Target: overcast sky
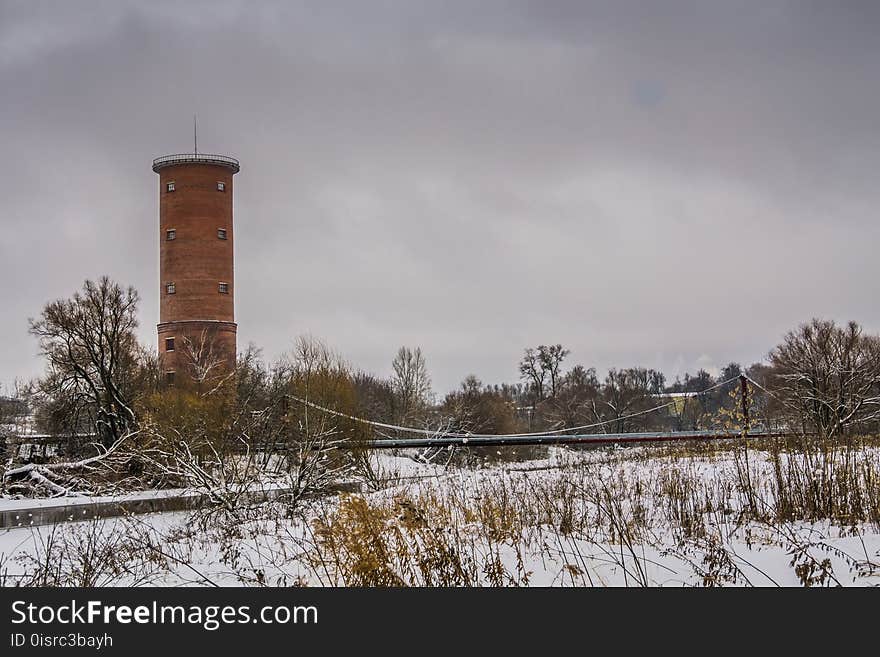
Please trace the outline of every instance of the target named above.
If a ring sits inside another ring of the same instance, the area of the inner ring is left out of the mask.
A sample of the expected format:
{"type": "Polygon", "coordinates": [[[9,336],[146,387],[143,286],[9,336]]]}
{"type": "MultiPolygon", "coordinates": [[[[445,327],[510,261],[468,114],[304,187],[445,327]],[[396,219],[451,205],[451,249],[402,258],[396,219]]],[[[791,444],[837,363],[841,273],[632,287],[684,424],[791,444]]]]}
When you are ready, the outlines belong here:
{"type": "Polygon", "coordinates": [[[444,393],[471,372],[487,382],[514,381],[524,346],[559,341],[571,349],[570,362],[598,367],[641,365],[662,369],[670,380],[686,371],[761,360],[786,331],[813,316],[859,321],[872,332],[880,331],[880,183],[880,2],[552,2],[170,2],[0,2],[0,384],[39,374],[43,365],[26,324],[49,299],[70,296],[85,279],[108,275],[141,291],[141,338],[153,346],[158,315],[158,177],[151,170],[152,158],[192,148],[192,113],[199,113],[199,150],[238,156],[242,167],[235,179],[236,312],[240,348],[253,341],[273,360],[305,332],[321,337],[357,366],[384,376],[399,345],[422,346],[437,390],[444,393]]]}

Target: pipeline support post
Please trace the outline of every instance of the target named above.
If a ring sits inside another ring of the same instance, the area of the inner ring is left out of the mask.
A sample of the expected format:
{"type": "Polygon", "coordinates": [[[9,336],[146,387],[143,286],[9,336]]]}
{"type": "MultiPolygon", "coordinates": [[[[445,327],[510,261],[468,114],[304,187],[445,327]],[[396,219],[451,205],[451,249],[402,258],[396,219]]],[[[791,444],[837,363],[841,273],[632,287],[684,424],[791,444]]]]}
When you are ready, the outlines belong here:
{"type": "Polygon", "coordinates": [[[743,423],[743,428],[742,430],[744,439],[747,436],[750,429],[749,404],[748,393],[749,395],[748,386],[748,380],[745,375],[741,375],[740,377],[741,388],[743,423]]]}

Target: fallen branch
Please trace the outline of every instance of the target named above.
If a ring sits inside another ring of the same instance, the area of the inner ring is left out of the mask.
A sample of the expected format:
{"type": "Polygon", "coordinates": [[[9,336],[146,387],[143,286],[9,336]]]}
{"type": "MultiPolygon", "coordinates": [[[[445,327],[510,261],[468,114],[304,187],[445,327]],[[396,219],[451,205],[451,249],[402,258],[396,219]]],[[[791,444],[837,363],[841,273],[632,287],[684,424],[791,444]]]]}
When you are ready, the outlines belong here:
{"type": "Polygon", "coordinates": [[[52,492],[53,496],[66,496],[71,494],[72,485],[83,483],[80,479],[71,477],[70,473],[94,469],[94,465],[102,465],[114,471],[108,461],[125,441],[139,432],[135,431],[122,436],[108,448],[104,449],[97,445],[99,451],[97,455],[76,461],[42,464],[31,463],[16,467],[7,469],[0,478],[0,483],[5,485],[9,482],[16,479],[30,479],[38,486],[43,486],[52,492]]]}

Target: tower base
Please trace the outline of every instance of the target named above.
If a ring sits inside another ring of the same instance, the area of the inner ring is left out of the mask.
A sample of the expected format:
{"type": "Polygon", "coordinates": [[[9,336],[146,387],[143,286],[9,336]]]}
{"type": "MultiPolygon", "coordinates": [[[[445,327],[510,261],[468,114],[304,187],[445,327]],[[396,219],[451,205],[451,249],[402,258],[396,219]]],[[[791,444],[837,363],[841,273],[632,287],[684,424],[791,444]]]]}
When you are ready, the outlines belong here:
{"type": "Polygon", "coordinates": [[[237,348],[237,323],[231,322],[209,320],[187,320],[161,323],[157,325],[160,365],[168,381],[205,381],[212,380],[234,370],[236,364],[237,348]]]}

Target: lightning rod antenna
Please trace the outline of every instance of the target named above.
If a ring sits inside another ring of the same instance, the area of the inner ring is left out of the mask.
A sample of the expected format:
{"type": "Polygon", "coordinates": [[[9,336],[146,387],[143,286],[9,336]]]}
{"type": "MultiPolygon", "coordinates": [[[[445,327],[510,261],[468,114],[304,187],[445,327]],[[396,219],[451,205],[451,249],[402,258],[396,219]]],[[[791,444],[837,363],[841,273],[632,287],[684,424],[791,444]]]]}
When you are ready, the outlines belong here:
{"type": "Polygon", "coordinates": [[[195,113],[193,116],[194,142],[194,153],[198,155],[197,136],[197,116],[195,113]]]}

